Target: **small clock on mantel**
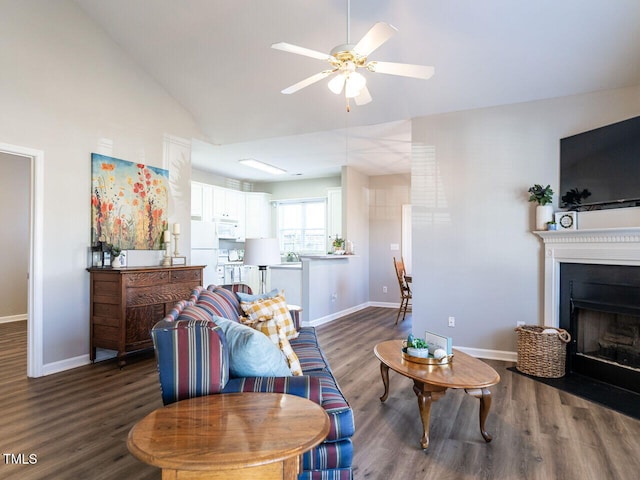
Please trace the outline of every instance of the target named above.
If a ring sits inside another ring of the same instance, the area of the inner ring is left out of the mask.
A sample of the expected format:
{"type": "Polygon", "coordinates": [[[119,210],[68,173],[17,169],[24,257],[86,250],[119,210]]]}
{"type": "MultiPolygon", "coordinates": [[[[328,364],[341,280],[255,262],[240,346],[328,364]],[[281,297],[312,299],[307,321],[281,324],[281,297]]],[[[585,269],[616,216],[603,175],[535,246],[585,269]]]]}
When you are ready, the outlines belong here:
{"type": "Polygon", "coordinates": [[[558,230],[577,230],[577,212],[573,211],[568,211],[566,212],[556,212],[554,216],[555,217],[555,221],[558,226],[558,230]]]}

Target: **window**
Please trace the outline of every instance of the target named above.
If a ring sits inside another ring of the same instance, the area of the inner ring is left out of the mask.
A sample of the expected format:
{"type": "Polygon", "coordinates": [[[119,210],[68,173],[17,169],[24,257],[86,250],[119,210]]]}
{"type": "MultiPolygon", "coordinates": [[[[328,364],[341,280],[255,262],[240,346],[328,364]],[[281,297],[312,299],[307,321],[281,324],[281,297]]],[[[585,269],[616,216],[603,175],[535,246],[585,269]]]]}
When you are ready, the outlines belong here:
{"type": "Polygon", "coordinates": [[[307,254],[326,254],[326,199],[321,200],[315,200],[280,202],[277,207],[278,223],[278,234],[281,250],[285,252],[291,252],[307,254]]]}

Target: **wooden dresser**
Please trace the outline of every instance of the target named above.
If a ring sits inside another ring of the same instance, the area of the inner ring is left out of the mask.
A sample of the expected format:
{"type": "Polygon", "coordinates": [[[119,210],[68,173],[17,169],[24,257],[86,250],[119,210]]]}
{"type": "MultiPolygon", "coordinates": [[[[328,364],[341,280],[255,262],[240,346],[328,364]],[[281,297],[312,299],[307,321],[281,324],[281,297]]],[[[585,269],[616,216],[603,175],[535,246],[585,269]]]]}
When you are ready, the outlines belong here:
{"type": "Polygon", "coordinates": [[[154,324],[161,320],[173,307],[177,301],[189,298],[193,288],[202,284],[204,266],[179,266],[175,267],[130,267],[117,269],[103,268],[89,268],[90,275],[90,357],[93,362],[96,357],[96,348],[116,350],[120,365],[124,365],[126,353],[153,347],[150,332],[154,324]]]}

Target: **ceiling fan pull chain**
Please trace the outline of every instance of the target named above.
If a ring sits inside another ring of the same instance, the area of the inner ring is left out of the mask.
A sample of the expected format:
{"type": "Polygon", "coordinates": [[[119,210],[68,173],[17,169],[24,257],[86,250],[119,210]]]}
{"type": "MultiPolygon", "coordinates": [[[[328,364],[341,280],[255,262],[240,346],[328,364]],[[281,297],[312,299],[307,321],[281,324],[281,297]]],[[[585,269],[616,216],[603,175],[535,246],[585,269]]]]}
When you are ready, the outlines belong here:
{"type": "Polygon", "coordinates": [[[350,38],[350,0],[347,0],[347,44],[349,44],[351,43],[350,38]]]}

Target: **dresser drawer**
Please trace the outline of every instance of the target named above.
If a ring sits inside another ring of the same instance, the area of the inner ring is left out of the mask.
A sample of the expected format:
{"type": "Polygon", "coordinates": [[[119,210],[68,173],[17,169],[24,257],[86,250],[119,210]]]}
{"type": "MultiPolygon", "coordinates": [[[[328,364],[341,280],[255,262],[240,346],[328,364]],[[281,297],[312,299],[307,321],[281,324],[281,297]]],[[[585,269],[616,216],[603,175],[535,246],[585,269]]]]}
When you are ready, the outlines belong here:
{"type": "Polygon", "coordinates": [[[200,269],[187,269],[183,270],[171,270],[171,283],[196,282],[199,286],[202,280],[201,276],[202,270],[200,269]]]}
{"type": "Polygon", "coordinates": [[[158,270],[160,271],[128,273],[123,276],[124,287],[138,287],[151,286],[169,283],[171,276],[171,272],[167,270],[158,270]]]}

